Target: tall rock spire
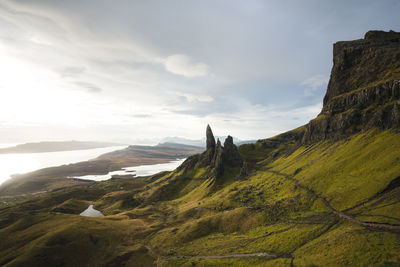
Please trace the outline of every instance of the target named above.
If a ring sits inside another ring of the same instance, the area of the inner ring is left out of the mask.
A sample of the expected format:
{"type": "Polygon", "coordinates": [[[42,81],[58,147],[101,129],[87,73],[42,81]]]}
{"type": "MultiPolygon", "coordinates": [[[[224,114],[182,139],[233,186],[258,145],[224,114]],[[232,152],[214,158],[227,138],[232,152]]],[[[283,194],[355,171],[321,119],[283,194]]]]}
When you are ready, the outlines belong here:
{"type": "MultiPolygon", "coordinates": [[[[206,150],[202,154],[189,157],[179,168],[182,169],[192,169],[196,166],[207,169],[207,177],[213,177],[218,180],[221,180],[223,176],[225,170],[230,171],[237,167],[242,167],[243,161],[237,148],[233,142],[233,138],[230,136],[227,137],[224,143],[224,148],[222,145],[220,140],[216,141],[210,126],[207,124],[206,135],[206,150]]],[[[248,173],[247,164],[242,172],[241,177],[245,177],[248,173]]]]}
{"type": "Polygon", "coordinates": [[[215,178],[219,178],[223,174],[224,170],[224,160],[223,162],[224,156],[224,151],[221,145],[221,143],[219,139],[218,139],[216,144],[215,149],[214,157],[211,163],[211,167],[215,170],[214,171],[215,178]]]}
{"type": "Polygon", "coordinates": [[[241,157],[236,146],[233,142],[233,139],[229,134],[224,143],[224,163],[226,164],[234,167],[241,166],[243,162],[241,157]]]}
{"type": "Polygon", "coordinates": [[[207,124],[206,135],[206,148],[207,150],[211,148],[215,149],[216,144],[214,136],[210,126],[208,125],[207,124]]]}

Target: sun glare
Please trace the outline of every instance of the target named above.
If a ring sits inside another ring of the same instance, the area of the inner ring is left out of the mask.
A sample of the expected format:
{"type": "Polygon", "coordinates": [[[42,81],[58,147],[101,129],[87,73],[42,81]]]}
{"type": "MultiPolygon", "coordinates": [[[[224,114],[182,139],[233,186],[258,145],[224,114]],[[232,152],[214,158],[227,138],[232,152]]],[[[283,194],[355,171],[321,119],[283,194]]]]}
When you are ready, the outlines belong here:
{"type": "Polygon", "coordinates": [[[1,59],[0,66],[0,71],[2,75],[0,82],[0,90],[3,91],[0,101],[0,121],[7,124],[32,124],[39,123],[44,124],[61,123],[83,123],[87,114],[85,111],[85,93],[75,90],[68,90],[65,84],[61,84],[57,79],[57,74],[39,66],[34,66],[17,58],[8,55],[6,51],[0,49],[0,55],[1,59]]]}

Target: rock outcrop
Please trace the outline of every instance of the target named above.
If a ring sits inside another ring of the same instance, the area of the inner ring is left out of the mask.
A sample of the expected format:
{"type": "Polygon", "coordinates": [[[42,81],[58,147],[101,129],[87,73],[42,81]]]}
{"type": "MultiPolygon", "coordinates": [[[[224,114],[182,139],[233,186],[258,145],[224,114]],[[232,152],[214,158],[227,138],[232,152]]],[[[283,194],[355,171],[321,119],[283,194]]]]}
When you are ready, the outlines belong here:
{"type": "Polygon", "coordinates": [[[365,38],[360,40],[334,43],[333,54],[333,66],[322,110],[318,117],[307,124],[301,143],[305,145],[327,139],[337,140],[356,133],[366,131],[372,128],[380,128],[384,129],[399,128],[400,80],[400,33],[394,32],[371,31],[366,33],[365,38]]]}
{"type": "Polygon", "coordinates": [[[214,136],[210,126],[207,124],[206,135],[207,139],[206,144],[207,144],[206,149],[202,154],[189,157],[178,169],[179,170],[194,168],[199,163],[199,167],[204,167],[208,168],[208,174],[216,178],[217,179],[223,175],[225,169],[229,168],[242,167],[243,161],[236,146],[233,142],[233,138],[229,135],[226,139],[223,147],[219,139],[215,142],[214,136]]]}
{"type": "Polygon", "coordinates": [[[240,155],[236,146],[233,142],[233,139],[229,134],[224,143],[224,163],[232,167],[242,166],[243,161],[240,155]]]}
{"type": "Polygon", "coordinates": [[[206,151],[201,154],[200,161],[200,167],[206,167],[210,165],[213,160],[215,151],[216,149],[216,145],[214,136],[210,126],[208,125],[207,124],[206,133],[206,151]]]}
{"type": "Polygon", "coordinates": [[[247,178],[250,174],[250,164],[247,162],[243,162],[243,163],[238,176],[237,177],[238,180],[242,180],[247,178]]]}
{"type": "Polygon", "coordinates": [[[224,149],[223,149],[220,141],[218,138],[217,143],[215,148],[214,157],[210,166],[210,171],[213,172],[216,178],[221,177],[224,171],[224,162],[225,156],[224,149]]]}

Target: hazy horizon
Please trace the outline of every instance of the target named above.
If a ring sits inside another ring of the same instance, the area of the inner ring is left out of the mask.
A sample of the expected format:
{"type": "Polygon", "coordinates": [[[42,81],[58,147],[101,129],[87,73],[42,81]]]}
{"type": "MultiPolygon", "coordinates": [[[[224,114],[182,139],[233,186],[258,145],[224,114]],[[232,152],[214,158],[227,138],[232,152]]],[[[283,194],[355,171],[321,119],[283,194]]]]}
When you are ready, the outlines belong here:
{"type": "Polygon", "coordinates": [[[0,143],[15,143],[74,140],[119,142],[133,144],[153,144],[165,137],[176,136],[196,140],[204,137],[206,124],[210,124],[215,135],[231,135],[243,140],[266,138],[305,124],[320,112],[332,64],[332,46],[336,41],[359,39],[369,30],[400,30],[400,21],[397,17],[400,2],[388,0],[382,1],[269,1],[96,1],[96,5],[89,1],[5,0],[0,3],[0,67],[3,76],[0,82],[0,143]]]}
{"type": "MultiPolygon", "coordinates": [[[[110,146],[119,145],[143,145],[147,146],[148,145],[152,146],[164,143],[170,143],[185,144],[195,146],[206,146],[206,137],[199,138],[197,139],[193,139],[177,136],[167,136],[162,138],[149,139],[145,140],[137,140],[137,143],[123,143],[125,142],[114,143],[110,142],[110,146]]],[[[63,140],[51,140],[29,141],[24,141],[13,143],[4,143],[0,142],[0,148],[7,148],[14,147],[19,145],[28,144],[38,143],[55,142],[97,142],[101,143],[105,141],[99,140],[63,140]]],[[[234,143],[257,140],[259,139],[250,139],[246,140],[240,139],[234,136],[233,137],[234,143]]],[[[223,142],[228,135],[220,136],[215,135],[215,139],[221,139],[223,142]]]]}

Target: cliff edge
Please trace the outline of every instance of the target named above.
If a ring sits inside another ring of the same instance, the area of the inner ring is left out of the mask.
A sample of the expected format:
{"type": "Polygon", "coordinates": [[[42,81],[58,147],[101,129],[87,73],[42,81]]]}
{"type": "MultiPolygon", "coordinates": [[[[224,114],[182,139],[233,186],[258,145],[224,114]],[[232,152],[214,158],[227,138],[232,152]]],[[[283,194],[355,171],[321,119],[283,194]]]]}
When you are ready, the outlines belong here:
{"type": "Polygon", "coordinates": [[[356,133],[366,131],[372,128],[380,128],[384,129],[399,128],[400,124],[400,33],[392,31],[387,32],[381,31],[370,31],[365,34],[364,39],[352,41],[343,41],[335,43],[333,47],[333,65],[330,78],[321,113],[307,124],[301,143],[307,145],[326,139],[337,140],[356,133]]]}

